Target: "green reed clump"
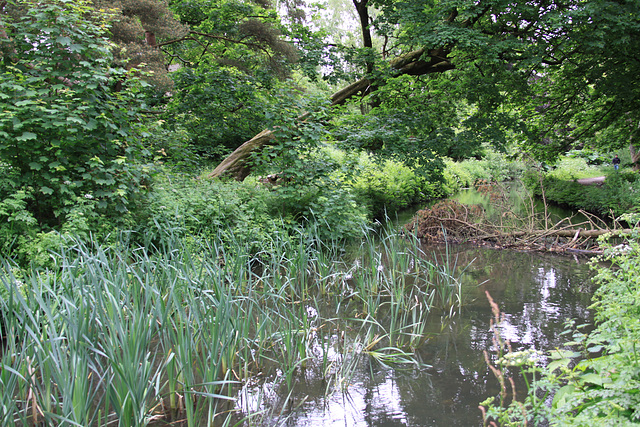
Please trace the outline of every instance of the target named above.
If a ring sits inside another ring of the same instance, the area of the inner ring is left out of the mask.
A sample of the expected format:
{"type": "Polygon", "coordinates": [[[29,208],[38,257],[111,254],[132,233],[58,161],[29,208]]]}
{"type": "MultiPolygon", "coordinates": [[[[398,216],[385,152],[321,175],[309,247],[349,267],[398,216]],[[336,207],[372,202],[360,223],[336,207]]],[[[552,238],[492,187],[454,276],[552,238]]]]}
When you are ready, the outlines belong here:
{"type": "Polygon", "coordinates": [[[315,369],[327,382],[327,390],[345,389],[359,364],[366,359],[386,364],[414,363],[412,352],[428,339],[424,332],[428,314],[433,307],[450,308],[461,302],[448,266],[440,265],[423,252],[417,240],[399,236],[387,230],[372,238],[370,232],[355,253],[321,241],[315,233],[301,229],[297,235],[256,242],[225,235],[216,239],[180,238],[169,229],[164,236],[154,237],[145,247],[131,244],[135,240],[123,234],[116,244],[103,246],[96,242],[68,241],[55,257],[58,268],[54,271],[31,270],[17,276],[15,267],[5,260],[0,275],[3,297],[0,302],[4,347],[0,377],[0,419],[3,425],[97,425],[146,426],[158,420],[185,420],[188,426],[231,423],[239,388],[252,381],[272,382],[283,395],[289,395],[303,374],[315,369]]]}

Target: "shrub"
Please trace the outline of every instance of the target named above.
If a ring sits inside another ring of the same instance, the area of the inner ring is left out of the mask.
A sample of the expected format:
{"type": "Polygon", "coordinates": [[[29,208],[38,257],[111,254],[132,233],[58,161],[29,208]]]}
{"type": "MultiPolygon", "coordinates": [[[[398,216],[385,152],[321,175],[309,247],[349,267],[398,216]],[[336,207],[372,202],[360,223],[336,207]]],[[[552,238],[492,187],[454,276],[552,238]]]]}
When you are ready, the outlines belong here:
{"type": "Polygon", "coordinates": [[[549,170],[548,175],[561,180],[568,180],[594,177],[603,175],[604,168],[590,164],[583,158],[577,157],[562,157],[554,167],[549,170]]]}
{"type": "Polygon", "coordinates": [[[158,227],[168,227],[180,234],[210,237],[217,236],[221,230],[233,231],[240,238],[250,238],[259,240],[271,232],[274,227],[267,200],[272,197],[267,189],[254,183],[223,182],[186,176],[172,176],[168,174],[158,177],[148,197],[147,205],[138,214],[140,227],[152,230],[158,227]]]}
{"type": "Polygon", "coordinates": [[[315,182],[310,183],[290,182],[274,187],[267,201],[268,210],[273,219],[278,220],[289,232],[293,232],[302,226],[310,222],[317,222],[320,226],[316,232],[323,239],[331,240],[352,238],[361,235],[361,229],[367,221],[367,211],[362,205],[357,203],[355,197],[349,189],[344,187],[340,183],[327,180],[325,185],[315,182]]]}
{"type": "MultiPolygon", "coordinates": [[[[547,200],[578,210],[582,209],[603,216],[613,215],[618,216],[628,212],[635,211],[640,205],[640,175],[634,172],[621,172],[607,175],[603,185],[585,185],[578,183],[576,179],[571,180],[558,178],[561,174],[548,174],[544,176],[542,182],[547,200]]],[[[542,195],[539,179],[536,173],[530,172],[526,174],[525,184],[538,196],[542,195]]]]}
{"type": "MultiPolygon", "coordinates": [[[[67,211],[64,223],[55,230],[40,223],[29,209],[29,205],[35,197],[32,188],[12,190],[13,185],[10,174],[5,174],[4,179],[0,178],[0,254],[12,259],[19,265],[24,266],[31,264],[37,267],[48,268],[53,266],[50,251],[64,246],[65,236],[73,235],[80,238],[87,239],[107,236],[117,228],[130,226],[131,215],[127,214],[121,214],[118,218],[108,217],[97,208],[99,202],[94,198],[86,196],[67,201],[67,211]]],[[[0,167],[0,173],[7,172],[0,167]]]]}
{"type": "Polygon", "coordinates": [[[444,172],[445,180],[444,190],[446,194],[450,195],[455,193],[461,189],[472,187],[479,181],[492,182],[501,182],[513,179],[522,175],[523,171],[523,167],[521,163],[510,161],[503,155],[487,148],[485,156],[482,160],[468,159],[461,162],[455,162],[450,159],[445,160],[446,167],[444,172]]]}
{"type": "Polygon", "coordinates": [[[20,19],[13,19],[12,14],[3,17],[3,25],[9,37],[0,38],[0,50],[4,51],[0,67],[0,159],[14,176],[14,188],[33,194],[26,207],[40,223],[56,226],[62,222],[77,198],[89,194],[98,200],[96,207],[106,213],[125,212],[143,189],[149,171],[140,163],[142,155],[140,113],[145,107],[142,101],[142,86],[133,75],[125,75],[126,71],[112,68],[106,12],[92,9],[87,2],[52,1],[43,3],[30,0],[8,2],[7,7],[21,14],[20,19]],[[120,92],[113,89],[114,83],[122,79],[128,82],[120,92]]]}
{"type": "Polygon", "coordinates": [[[362,153],[358,160],[357,169],[348,183],[352,186],[358,201],[367,207],[372,216],[378,218],[383,217],[385,212],[393,213],[413,205],[432,196],[433,190],[422,184],[427,184],[418,178],[412,169],[400,162],[392,160],[386,160],[377,162],[373,156],[362,153]]]}

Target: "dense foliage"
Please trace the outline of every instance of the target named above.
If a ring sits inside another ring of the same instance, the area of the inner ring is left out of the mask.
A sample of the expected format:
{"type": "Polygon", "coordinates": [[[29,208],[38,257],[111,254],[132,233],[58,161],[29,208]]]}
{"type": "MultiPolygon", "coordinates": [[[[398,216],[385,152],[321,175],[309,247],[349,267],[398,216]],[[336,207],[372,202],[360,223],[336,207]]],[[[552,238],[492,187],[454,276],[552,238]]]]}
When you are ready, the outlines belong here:
{"type": "Polygon", "coordinates": [[[627,212],[636,212],[640,203],[640,175],[626,168],[616,171],[610,165],[590,166],[582,158],[563,158],[555,168],[546,171],[532,168],[524,175],[523,179],[525,183],[536,196],[544,196],[549,202],[569,207],[575,210],[584,210],[595,214],[603,218],[616,218],[627,212]],[[605,175],[603,182],[589,184],[582,183],[577,180],[605,175]]]}
{"type": "MultiPolygon", "coordinates": [[[[380,10],[372,26],[385,38],[385,54],[402,54],[413,49],[424,48],[423,63],[417,62],[415,68],[424,67],[438,59],[437,67],[446,71],[456,81],[458,90],[451,92],[454,97],[463,98],[478,108],[468,123],[473,130],[499,133],[507,129],[516,132],[522,148],[541,158],[550,159],[574,146],[596,145],[605,149],[622,148],[633,142],[637,128],[639,110],[635,90],[639,64],[631,53],[637,50],[640,30],[639,5],[638,1],[570,2],[538,1],[514,3],[505,1],[487,2],[372,0],[368,3],[380,10]]],[[[432,65],[425,72],[438,72],[432,65]]]]}
{"type": "Polygon", "coordinates": [[[0,39],[3,56],[0,65],[0,165],[3,177],[0,192],[3,200],[14,200],[13,208],[5,205],[16,216],[20,206],[26,206],[21,221],[27,221],[24,214],[44,225],[60,225],[82,198],[94,201],[96,210],[124,212],[145,186],[148,171],[142,164],[145,152],[141,144],[144,127],[139,114],[145,105],[141,97],[141,85],[133,76],[111,66],[110,44],[106,38],[108,15],[93,9],[84,2],[60,2],[42,3],[21,1],[23,15],[7,17],[4,26],[9,38],[0,39]],[[117,92],[114,87],[118,81],[127,78],[127,85],[117,92]]]}

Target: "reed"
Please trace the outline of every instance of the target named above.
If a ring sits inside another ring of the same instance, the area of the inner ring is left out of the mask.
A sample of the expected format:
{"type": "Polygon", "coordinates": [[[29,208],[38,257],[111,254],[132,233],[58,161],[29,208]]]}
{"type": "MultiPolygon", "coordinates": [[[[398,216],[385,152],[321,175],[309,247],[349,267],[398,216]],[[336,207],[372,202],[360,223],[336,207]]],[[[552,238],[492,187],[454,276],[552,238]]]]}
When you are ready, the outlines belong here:
{"type": "Polygon", "coordinates": [[[55,255],[57,269],[51,272],[31,270],[16,274],[17,268],[5,260],[0,270],[0,304],[4,344],[0,373],[0,420],[3,425],[106,425],[146,426],[160,419],[169,422],[183,420],[189,425],[229,425],[245,417],[251,422],[291,409],[301,401],[291,401],[277,409],[263,407],[235,416],[237,392],[250,382],[283,383],[283,396],[291,397],[299,375],[315,369],[326,382],[327,393],[346,391],[360,365],[367,360],[387,365],[417,363],[414,353],[429,337],[425,334],[427,318],[434,307],[459,307],[462,302],[460,282],[452,274],[459,268],[426,255],[416,238],[398,235],[389,229],[368,230],[360,246],[352,249],[323,241],[305,229],[288,236],[253,242],[220,232],[212,239],[180,236],[180,231],[159,227],[156,235],[143,237],[146,246],[137,246],[131,234],[123,234],[109,245],[71,240],[55,255]]]}

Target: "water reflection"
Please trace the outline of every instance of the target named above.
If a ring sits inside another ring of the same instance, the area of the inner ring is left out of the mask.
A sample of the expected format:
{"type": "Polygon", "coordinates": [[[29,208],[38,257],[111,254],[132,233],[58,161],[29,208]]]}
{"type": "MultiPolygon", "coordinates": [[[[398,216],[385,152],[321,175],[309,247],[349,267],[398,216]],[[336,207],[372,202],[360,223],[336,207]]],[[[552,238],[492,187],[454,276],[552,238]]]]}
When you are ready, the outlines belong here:
{"type": "MultiPolygon", "coordinates": [[[[498,383],[486,367],[483,351],[491,347],[492,334],[489,328],[491,310],[485,296],[485,289],[489,292],[505,314],[505,321],[501,326],[502,335],[512,342],[514,350],[525,349],[547,350],[563,344],[563,339],[559,334],[564,328],[564,319],[573,318],[581,323],[590,322],[589,302],[592,291],[589,280],[590,274],[585,258],[571,258],[563,256],[472,248],[459,248],[458,253],[448,255],[454,257],[460,271],[466,267],[464,286],[466,304],[457,317],[442,319],[435,314],[429,327],[430,341],[419,350],[419,356],[432,367],[410,367],[402,369],[390,369],[370,360],[363,362],[353,377],[346,393],[336,393],[325,399],[326,384],[308,379],[298,386],[294,400],[303,404],[283,423],[288,426],[364,426],[381,427],[404,426],[469,426],[482,425],[478,404],[489,396],[498,394],[498,383]]],[[[447,254],[439,249],[432,249],[433,256],[441,258],[447,254]]]]}

